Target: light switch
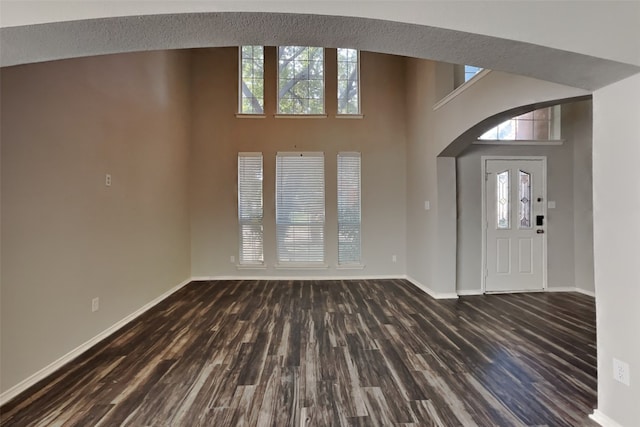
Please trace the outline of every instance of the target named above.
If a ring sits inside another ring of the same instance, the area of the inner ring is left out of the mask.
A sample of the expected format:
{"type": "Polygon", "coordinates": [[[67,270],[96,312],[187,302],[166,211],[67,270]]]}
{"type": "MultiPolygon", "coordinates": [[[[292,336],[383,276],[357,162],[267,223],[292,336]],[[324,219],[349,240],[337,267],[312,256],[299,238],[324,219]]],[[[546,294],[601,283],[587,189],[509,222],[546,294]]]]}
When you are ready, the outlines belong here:
{"type": "Polygon", "coordinates": [[[555,209],[556,207],[556,202],[554,201],[548,201],[548,208],[551,209],[555,209]]]}
{"type": "Polygon", "coordinates": [[[424,209],[426,210],[430,210],[430,201],[425,201],[424,204],[424,209]]]}

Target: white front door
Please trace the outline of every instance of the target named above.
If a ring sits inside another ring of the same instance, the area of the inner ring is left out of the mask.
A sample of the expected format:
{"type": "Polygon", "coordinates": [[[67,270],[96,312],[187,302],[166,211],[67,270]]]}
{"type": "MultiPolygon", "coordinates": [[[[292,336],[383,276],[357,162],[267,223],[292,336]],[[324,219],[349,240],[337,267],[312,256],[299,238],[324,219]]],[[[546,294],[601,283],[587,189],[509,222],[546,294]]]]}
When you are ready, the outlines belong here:
{"type": "Polygon", "coordinates": [[[545,286],[546,255],[546,175],[545,159],[541,158],[523,159],[514,160],[498,159],[485,159],[485,227],[484,286],[485,292],[503,292],[544,290],[545,286]]]}

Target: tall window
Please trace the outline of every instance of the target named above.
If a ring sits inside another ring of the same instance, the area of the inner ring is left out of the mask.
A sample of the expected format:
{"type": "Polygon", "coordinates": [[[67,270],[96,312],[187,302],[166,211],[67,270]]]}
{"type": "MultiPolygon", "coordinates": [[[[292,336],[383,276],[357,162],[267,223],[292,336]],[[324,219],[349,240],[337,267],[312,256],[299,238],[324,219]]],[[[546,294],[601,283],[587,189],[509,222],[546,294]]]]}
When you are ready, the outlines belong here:
{"type": "Polygon", "coordinates": [[[261,153],[238,153],[238,210],[239,232],[239,263],[243,265],[255,265],[264,263],[263,242],[263,159],[261,153]]]}
{"type": "Polygon", "coordinates": [[[337,194],[338,224],[338,263],[341,265],[360,264],[361,260],[361,158],[360,153],[339,153],[337,161],[337,179],[338,183],[337,194]]]}
{"type": "Polygon", "coordinates": [[[240,87],[239,112],[245,114],[264,114],[264,50],[263,46],[240,46],[240,87]]]}
{"type": "Polygon", "coordinates": [[[560,106],[554,106],[540,109],[521,115],[505,121],[481,135],[479,140],[518,141],[535,141],[556,140],[560,140],[560,106]]]}
{"type": "Polygon", "coordinates": [[[278,51],[278,114],[299,114],[303,115],[324,114],[324,49],[320,47],[296,46],[279,46],[278,51]]]}
{"type": "Polygon", "coordinates": [[[468,81],[481,71],[482,71],[482,68],[468,65],[465,65],[465,82],[468,81]]]}
{"type": "Polygon", "coordinates": [[[276,226],[278,263],[292,263],[311,264],[324,263],[324,236],[325,214],[324,173],[324,158],[323,153],[310,153],[278,153],[276,160],[276,226]]]}
{"type": "Polygon", "coordinates": [[[359,95],[359,51],[354,49],[338,48],[337,53],[338,77],[338,108],[337,110],[338,114],[360,114],[359,95]]]}

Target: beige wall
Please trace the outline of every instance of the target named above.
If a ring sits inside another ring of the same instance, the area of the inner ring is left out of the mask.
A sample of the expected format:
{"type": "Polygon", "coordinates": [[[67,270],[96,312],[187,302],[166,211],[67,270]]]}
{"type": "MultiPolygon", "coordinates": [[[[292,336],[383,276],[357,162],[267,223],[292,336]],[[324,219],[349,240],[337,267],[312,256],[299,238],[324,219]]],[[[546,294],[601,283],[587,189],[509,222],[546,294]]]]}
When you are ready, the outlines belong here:
{"type": "Polygon", "coordinates": [[[188,53],[154,52],[78,59],[6,68],[1,70],[2,250],[1,293],[1,391],[5,391],[98,334],[189,277],[189,223],[187,198],[188,126],[188,53]],[[91,299],[100,297],[100,311],[91,313],[91,299]],[[112,174],[112,187],[105,187],[105,173],[112,174]]]}
{"type": "Polygon", "coordinates": [[[638,121],[640,114],[640,75],[630,78],[594,93],[593,104],[594,117],[593,136],[593,168],[594,244],[598,353],[598,410],[623,426],[636,426],[640,417],[640,342],[638,338],[640,288],[640,251],[637,246],[640,241],[640,223],[637,216],[640,211],[640,180],[638,176],[638,163],[640,159],[640,128],[638,121]],[[614,357],[630,365],[630,387],[616,381],[612,377],[612,361],[614,357]]]}
{"type": "Polygon", "coordinates": [[[436,124],[432,112],[433,105],[438,99],[436,94],[440,92],[436,87],[436,62],[414,59],[407,59],[406,96],[407,126],[407,173],[407,274],[414,281],[436,292],[449,292],[446,288],[439,288],[436,279],[438,244],[438,209],[437,164],[436,157],[439,151],[433,141],[436,124]],[[429,201],[430,209],[425,211],[425,201],[429,201]]]}
{"type": "MultiPolygon", "coordinates": [[[[196,277],[364,277],[408,275],[438,296],[455,293],[456,260],[455,163],[451,158],[437,158],[449,136],[470,125],[453,113],[471,108],[458,99],[434,113],[433,106],[451,87],[449,64],[362,52],[363,119],[336,118],[335,50],[326,50],[327,118],[275,118],[275,48],[267,48],[266,118],[237,118],[237,48],[216,48],[182,52],[161,52],[106,56],[2,69],[2,390],[6,390],[191,276],[196,277]],[[278,151],[321,151],[325,152],[327,270],[275,270],[275,156],[278,151]],[[237,152],[258,150],[265,155],[265,270],[239,270],[229,257],[238,255],[236,181],[237,152]],[[362,152],[363,270],[336,270],[336,156],[339,151],[362,152]],[[101,297],[101,311],[90,313],[92,297],[101,297]],[[113,175],[113,186],[104,187],[104,173],[113,175]],[[430,201],[431,210],[425,210],[424,201],[430,201]]],[[[473,114],[484,118],[532,93],[548,98],[552,93],[571,94],[573,90],[522,77],[497,73],[484,84],[476,84],[465,96],[491,92],[494,83],[506,82],[515,89],[514,99],[492,95],[491,109],[473,114]]],[[[577,212],[567,215],[559,203],[557,222],[578,232],[577,212]]],[[[589,148],[571,151],[570,144],[557,149],[585,163],[589,148]]],[[[573,280],[574,272],[563,269],[554,279],[560,287],[573,280]]],[[[557,190],[569,194],[575,173],[558,183],[557,190]]],[[[575,121],[574,133],[584,139],[589,133],[575,121]]],[[[565,165],[552,163],[549,172],[561,174],[565,165]]],[[[574,247],[573,237],[566,237],[561,246],[574,247]]],[[[572,114],[584,117],[586,110],[572,114]]],[[[581,213],[590,208],[585,201],[581,213]]]]}
{"type": "Polygon", "coordinates": [[[479,123],[507,110],[532,104],[548,103],[554,100],[586,96],[586,91],[527,77],[492,71],[468,85],[454,97],[441,102],[440,96],[452,87],[452,79],[446,75],[446,65],[419,59],[408,59],[406,83],[407,137],[407,250],[408,256],[407,275],[435,295],[442,297],[456,297],[456,197],[455,162],[439,156],[456,156],[471,142],[462,138],[467,132],[479,123]],[[430,211],[424,208],[424,201],[430,201],[430,211]]]}
{"type": "Polygon", "coordinates": [[[565,141],[562,146],[505,146],[473,145],[457,158],[458,211],[457,286],[458,291],[479,291],[482,251],[482,236],[481,217],[482,195],[481,156],[547,156],[547,199],[556,202],[556,208],[547,210],[548,262],[548,287],[577,288],[593,292],[593,268],[589,261],[589,255],[593,250],[592,238],[589,233],[592,222],[591,211],[591,192],[584,189],[591,186],[590,148],[591,144],[591,101],[583,101],[562,106],[562,137],[565,141]],[[574,168],[574,160],[578,156],[581,161],[578,168],[574,168]]]}
{"type": "Polygon", "coordinates": [[[335,49],[326,49],[326,104],[327,118],[274,118],[275,98],[275,48],[266,49],[266,118],[236,118],[237,102],[237,48],[198,49],[193,54],[192,149],[190,196],[192,252],[192,273],[193,277],[248,276],[274,277],[291,276],[402,276],[405,271],[405,217],[406,189],[405,178],[406,160],[404,111],[404,58],[361,52],[361,83],[363,119],[336,118],[335,49]],[[275,156],[278,151],[321,151],[325,153],[326,243],[326,259],[329,269],[308,271],[275,270],[275,156]],[[229,257],[238,255],[236,175],[237,171],[237,153],[243,151],[262,152],[264,157],[264,229],[266,270],[239,270],[229,257]],[[363,270],[336,270],[337,256],[336,189],[336,156],[339,151],[358,151],[362,153],[362,242],[363,270]],[[395,253],[398,262],[391,262],[395,253]]]}
{"type": "Polygon", "coordinates": [[[595,293],[594,270],[593,215],[593,188],[592,145],[593,113],[592,102],[582,102],[573,104],[571,108],[563,110],[563,131],[570,135],[573,142],[573,174],[574,216],[573,222],[574,230],[574,260],[575,266],[574,281],[577,288],[590,292],[595,293]]]}

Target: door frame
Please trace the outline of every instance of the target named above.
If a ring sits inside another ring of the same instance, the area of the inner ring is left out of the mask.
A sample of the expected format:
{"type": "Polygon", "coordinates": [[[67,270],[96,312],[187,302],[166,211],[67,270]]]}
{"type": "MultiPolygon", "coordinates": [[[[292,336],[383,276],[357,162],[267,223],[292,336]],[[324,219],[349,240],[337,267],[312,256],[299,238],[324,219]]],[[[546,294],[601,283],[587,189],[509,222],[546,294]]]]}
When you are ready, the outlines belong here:
{"type": "MultiPolygon", "coordinates": [[[[543,203],[543,213],[545,220],[542,247],[542,278],[543,282],[542,287],[543,292],[547,291],[548,286],[547,279],[548,264],[547,253],[547,247],[548,241],[547,236],[549,228],[549,224],[547,212],[548,203],[547,198],[547,156],[481,156],[481,171],[482,193],[482,227],[482,248],[481,252],[482,256],[481,269],[481,293],[486,294],[487,256],[487,230],[488,226],[486,209],[487,185],[487,174],[486,169],[487,161],[494,160],[508,160],[542,161],[543,180],[543,189],[542,193],[543,203]]],[[[514,293],[519,292],[526,292],[524,291],[513,291],[514,293]]]]}

